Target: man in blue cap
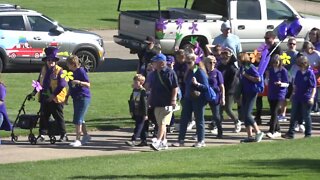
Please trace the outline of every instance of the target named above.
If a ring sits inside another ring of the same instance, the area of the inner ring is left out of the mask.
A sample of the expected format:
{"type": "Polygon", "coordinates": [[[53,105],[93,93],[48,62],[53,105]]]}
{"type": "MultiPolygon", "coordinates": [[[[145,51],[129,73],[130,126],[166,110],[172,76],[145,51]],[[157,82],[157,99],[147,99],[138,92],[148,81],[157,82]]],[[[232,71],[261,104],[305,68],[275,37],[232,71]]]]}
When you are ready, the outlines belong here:
{"type": "Polygon", "coordinates": [[[177,77],[175,73],[172,69],[168,68],[166,64],[166,56],[161,53],[154,56],[151,60],[155,69],[153,73],[151,82],[150,86],[151,92],[151,100],[150,105],[156,109],[154,111],[156,119],[159,128],[157,136],[157,140],[151,144],[151,148],[157,151],[166,149],[168,148],[167,144],[166,133],[166,126],[170,124],[170,121],[172,117],[172,109],[174,109],[176,105],[178,88],[178,82],[177,77]]]}

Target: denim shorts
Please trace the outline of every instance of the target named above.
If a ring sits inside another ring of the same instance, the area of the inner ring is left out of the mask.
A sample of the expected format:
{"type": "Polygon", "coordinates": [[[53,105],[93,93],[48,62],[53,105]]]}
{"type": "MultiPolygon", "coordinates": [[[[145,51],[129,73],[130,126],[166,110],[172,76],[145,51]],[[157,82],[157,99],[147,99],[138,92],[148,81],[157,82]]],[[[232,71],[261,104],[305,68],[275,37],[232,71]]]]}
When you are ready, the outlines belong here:
{"type": "Polygon", "coordinates": [[[84,118],[90,103],[90,98],[86,97],[80,97],[82,98],[77,98],[73,99],[74,112],[73,119],[73,123],[77,125],[80,125],[84,123],[84,118]]]}

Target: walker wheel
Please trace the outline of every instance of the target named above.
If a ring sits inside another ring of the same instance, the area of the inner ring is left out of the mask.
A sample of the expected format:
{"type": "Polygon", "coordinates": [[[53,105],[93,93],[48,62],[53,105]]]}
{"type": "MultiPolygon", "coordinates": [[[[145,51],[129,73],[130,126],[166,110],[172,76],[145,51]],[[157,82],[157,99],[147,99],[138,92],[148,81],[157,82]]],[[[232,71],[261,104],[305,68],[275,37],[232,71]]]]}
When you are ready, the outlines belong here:
{"type": "Polygon", "coordinates": [[[32,142],[35,137],[34,134],[29,134],[28,139],[29,142],[32,142]]]}
{"type": "Polygon", "coordinates": [[[15,135],[11,137],[11,141],[13,142],[17,142],[18,140],[18,136],[15,135]]]}
{"type": "Polygon", "coordinates": [[[31,139],[30,143],[33,145],[36,145],[37,141],[37,138],[33,136],[31,139]]]}
{"type": "Polygon", "coordinates": [[[51,136],[50,138],[50,142],[51,144],[55,144],[56,142],[56,137],[55,136],[51,136]]]}

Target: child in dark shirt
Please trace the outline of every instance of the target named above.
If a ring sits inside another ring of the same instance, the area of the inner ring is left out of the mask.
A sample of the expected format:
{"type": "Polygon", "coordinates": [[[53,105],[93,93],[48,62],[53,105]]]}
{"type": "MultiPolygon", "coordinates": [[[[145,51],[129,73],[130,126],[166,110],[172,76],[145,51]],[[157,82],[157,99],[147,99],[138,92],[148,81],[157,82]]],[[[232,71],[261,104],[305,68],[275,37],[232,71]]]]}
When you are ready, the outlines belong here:
{"type": "Polygon", "coordinates": [[[143,85],[145,81],[145,77],[144,76],[140,74],[136,74],[133,79],[133,90],[130,97],[129,104],[130,113],[133,119],[135,120],[135,124],[134,133],[131,138],[131,141],[126,141],[126,144],[130,146],[134,146],[139,145],[139,144],[136,143],[137,138],[141,138],[141,142],[140,144],[146,144],[146,137],[141,137],[139,136],[145,134],[147,133],[142,133],[144,126],[145,121],[149,119],[147,115],[148,111],[147,98],[147,94],[145,89],[143,85]]]}

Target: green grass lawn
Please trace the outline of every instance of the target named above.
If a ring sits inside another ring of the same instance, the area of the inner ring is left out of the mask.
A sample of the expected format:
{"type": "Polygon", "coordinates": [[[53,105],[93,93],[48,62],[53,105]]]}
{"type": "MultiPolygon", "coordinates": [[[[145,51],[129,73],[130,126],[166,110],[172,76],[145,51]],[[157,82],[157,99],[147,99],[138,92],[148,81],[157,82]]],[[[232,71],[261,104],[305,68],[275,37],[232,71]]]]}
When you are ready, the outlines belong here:
{"type": "Polygon", "coordinates": [[[0,165],[0,179],[87,179],[211,179],[215,178],[224,179],[307,179],[318,179],[320,175],[320,138],[311,138],[307,139],[267,142],[256,143],[195,149],[194,148],[180,150],[157,152],[149,152],[126,155],[122,155],[91,157],[45,161],[0,165]]]}
{"type": "MultiPolygon", "coordinates": [[[[24,8],[32,9],[42,13],[56,20],[63,25],[72,27],[76,28],[87,29],[117,29],[118,14],[120,13],[117,12],[118,0],[93,0],[89,1],[85,0],[59,0],[51,1],[45,0],[41,1],[29,0],[6,0],[5,2],[19,5],[24,8]]],[[[157,5],[157,0],[122,0],[122,10],[156,10],[158,6],[157,5]]],[[[161,0],[161,5],[162,9],[166,9],[168,7],[184,7],[184,0],[161,0]]],[[[188,3],[191,4],[192,0],[188,3]]]]}
{"type": "MultiPolygon", "coordinates": [[[[89,73],[89,77],[91,82],[91,87],[92,99],[86,118],[87,124],[90,129],[104,130],[112,128],[117,128],[131,125],[132,121],[129,116],[127,101],[131,92],[131,85],[134,72],[107,72],[105,73],[89,73]]],[[[1,75],[7,88],[6,107],[11,121],[14,121],[17,115],[23,101],[27,94],[29,94],[33,89],[31,85],[33,80],[37,79],[39,73],[6,73],[1,75]]],[[[73,131],[72,117],[73,113],[72,100],[71,98],[68,105],[66,105],[64,111],[67,124],[68,132],[73,131]]],[[[39,109],[39,103],[36,101],[27,101],[25,107],[27,114],[35,114],[39,109]]],[[[8,132],[0,131],[0,136],[9,136],[8,132]]],[[[25,130],[20,130],[18,134],[22,133],[25,134],[29,132],[25,130]]]]}

